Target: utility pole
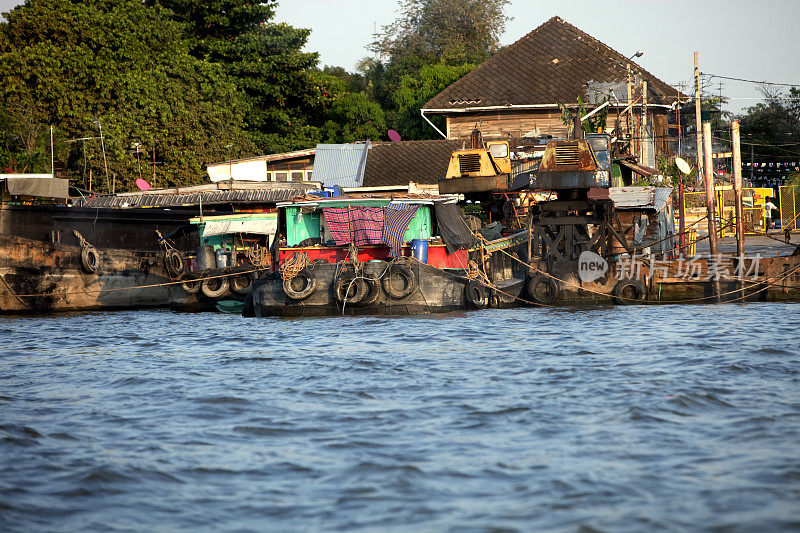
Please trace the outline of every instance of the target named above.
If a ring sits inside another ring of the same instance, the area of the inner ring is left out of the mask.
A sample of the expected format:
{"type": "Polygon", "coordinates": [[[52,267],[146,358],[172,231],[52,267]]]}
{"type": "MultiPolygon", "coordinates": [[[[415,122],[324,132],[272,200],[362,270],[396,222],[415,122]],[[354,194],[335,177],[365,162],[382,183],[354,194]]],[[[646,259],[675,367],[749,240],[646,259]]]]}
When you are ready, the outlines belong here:
{"type": "Polygon", "coordinates": [[[741,148],[740,143],[739,121],[733,121],[731,126],[732,134],[732,153],[734,180],[735,204],[737,253],[739,264],[739,276],[741,289],[743,287],[744,257],[745,249],[743,209],[742,196],[741,148]]]}
{"type": "Polygon", "coordinates": [[[681,128],[681,108],[680,110],[681,102],[681,96],[683,88],[683,82],[680,82],[678,92],[676,107],[676,121],[678,129],[678,142],[677,153],[679,157],[682,157],[681,128]]]}
{"type": "Polygon", "coordinates": [[[696,138],[698,175],[698,182],[701,176],[704,176],[704,167],[701,137],[702,128],[701,121],[700,83],[699,82],[699,52],[694,52],[694,68],[695,90],[695,101],[696,123],[696,138]]]}
{"type": "Polygon", "coordinates": [[[649,136],[647,124],[647,82],[643,80],[642,85],[642,144],[642,159],[641,164],[647,166],[649,165],[649,136]]]}
{"type": "Polygon", "coordinates": [[[633,147],[633,136],[631,132],[632,124],[632,116],[633,112],[632,107],[632,97],[631,72],[630,63],[627,63],[627,101],[628,109],[627,118],[627,133],[629,141],[631,142],[630,151],[632,153],[634,152],[633,147]]]}
{"type": "MultiPolygon", "coordinates": [[[[710,122],[704,122],[702,125],[705,164],[704,169],[707,209],[707,222],[710,251],[709,264],[718,258],[718,244],[717,237],[715,191],[713,173],[711,131],[710,122]]],[[[714,294],[719,300],[720,290],[719,279],[715,274],[714,281],[714,294]]]]}

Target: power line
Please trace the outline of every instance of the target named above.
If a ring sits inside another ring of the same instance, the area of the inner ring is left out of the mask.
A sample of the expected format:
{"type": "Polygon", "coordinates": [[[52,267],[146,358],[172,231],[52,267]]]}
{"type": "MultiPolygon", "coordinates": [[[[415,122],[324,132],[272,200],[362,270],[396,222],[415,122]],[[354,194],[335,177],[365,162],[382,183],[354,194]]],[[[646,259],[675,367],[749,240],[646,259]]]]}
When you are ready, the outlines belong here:
{"type": "Polygon", "coordinates": [[[800,83],[784,83],[761,81],[744,79],[740,78],[730,77],[720,75],[705,73],[700,73],[710,78],[718,78],[736,81],[765,85],[783,86],[792,87],[800,87],[800,83]]]}

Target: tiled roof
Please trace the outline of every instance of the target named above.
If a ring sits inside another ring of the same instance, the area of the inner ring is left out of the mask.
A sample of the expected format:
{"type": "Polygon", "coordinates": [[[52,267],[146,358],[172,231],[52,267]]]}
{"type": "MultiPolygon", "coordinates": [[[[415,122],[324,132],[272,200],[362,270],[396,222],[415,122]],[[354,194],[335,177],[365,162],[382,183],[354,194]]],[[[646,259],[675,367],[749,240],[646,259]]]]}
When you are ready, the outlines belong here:
{"type": "Polygon", "coordinates": [[[448,87],[424,105],[424,109],[453,109],[485,106],[575,104],[579,95],[586,103],[588,83],[625,82],[627,74],[626,64],[630,63],[633,75],[648,82],[648,103],[653,104],[671,104],[677,96],[677,91],[618,52],[558,17],[554,17],[500,52],[448,87]]]}
{"type": "Polygon", "coordinates": [[[447,170],[452,152],[461,147],[463,141],[447,140],[436,140],[384,142],[373,143],[368,153],[363,183],[363,187],[394,186],[405,186],[412,181],[419,184],[435,184],[446,175],[447,170]]]}

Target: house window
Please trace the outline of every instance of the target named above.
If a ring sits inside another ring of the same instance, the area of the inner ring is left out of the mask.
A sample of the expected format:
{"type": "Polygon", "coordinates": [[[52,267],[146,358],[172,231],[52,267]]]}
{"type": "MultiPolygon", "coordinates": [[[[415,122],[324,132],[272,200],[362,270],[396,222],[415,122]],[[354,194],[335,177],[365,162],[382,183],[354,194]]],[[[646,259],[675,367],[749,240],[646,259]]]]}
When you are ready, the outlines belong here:
{"type": "Polygon", "coordinates": [[[303,172],[293,171],[291,174],[291,181],[303,181],[303,172]]]}
{"type": "Polygon", "coordinates": [[[286,172],[276,172],[275,175],[275,181],[288,181],[288,173],[286,172]]]}
{"type": "Polygon", "coordinates": [[[312,171],[307,171],[306,176],[306,181],[311,181],[312,175],[312,171]]]}

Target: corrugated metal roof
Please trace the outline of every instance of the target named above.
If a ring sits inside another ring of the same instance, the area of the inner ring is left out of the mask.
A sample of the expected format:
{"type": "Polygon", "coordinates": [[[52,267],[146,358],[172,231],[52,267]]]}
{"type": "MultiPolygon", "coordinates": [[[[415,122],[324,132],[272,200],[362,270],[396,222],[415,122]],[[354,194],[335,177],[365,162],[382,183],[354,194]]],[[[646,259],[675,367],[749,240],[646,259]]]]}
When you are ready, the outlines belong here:
{"type": "Polygon", "coordinates": [[[290,200],[295,197],[305,195],[307,188],[271,188],[267,189],[250,189],[205,191],[177,194],[149,194],[116,196],[116,195],[90,197],[76,201],[76,205],[80,207],[163,207],[193,205],[198,205],[202,199],[204,205],[236,203],[273,203],[290,200]]]}
{"type": "Polygon", "coordinates": [[[317,144],[313,173],[313,180],[322,182],[324,187],[331,187],[335,185],[342,187],[362,187],[364,172],[366,165],[366,156],[369,149],[369,143],[350,143],[348,144],[317,144]]]}
{"type": "Polygon", "coordinates": [[[613,201],[615,207],[620,209],[633,208],[649,208],[661,211],[669,201],[673,188],[669,187],[660,187],[647,186],[643,187],[613,187],[606,189],[598,188],[589,190],[588,197],[595,200],[602,199],[609,199],[613,201]]]}

